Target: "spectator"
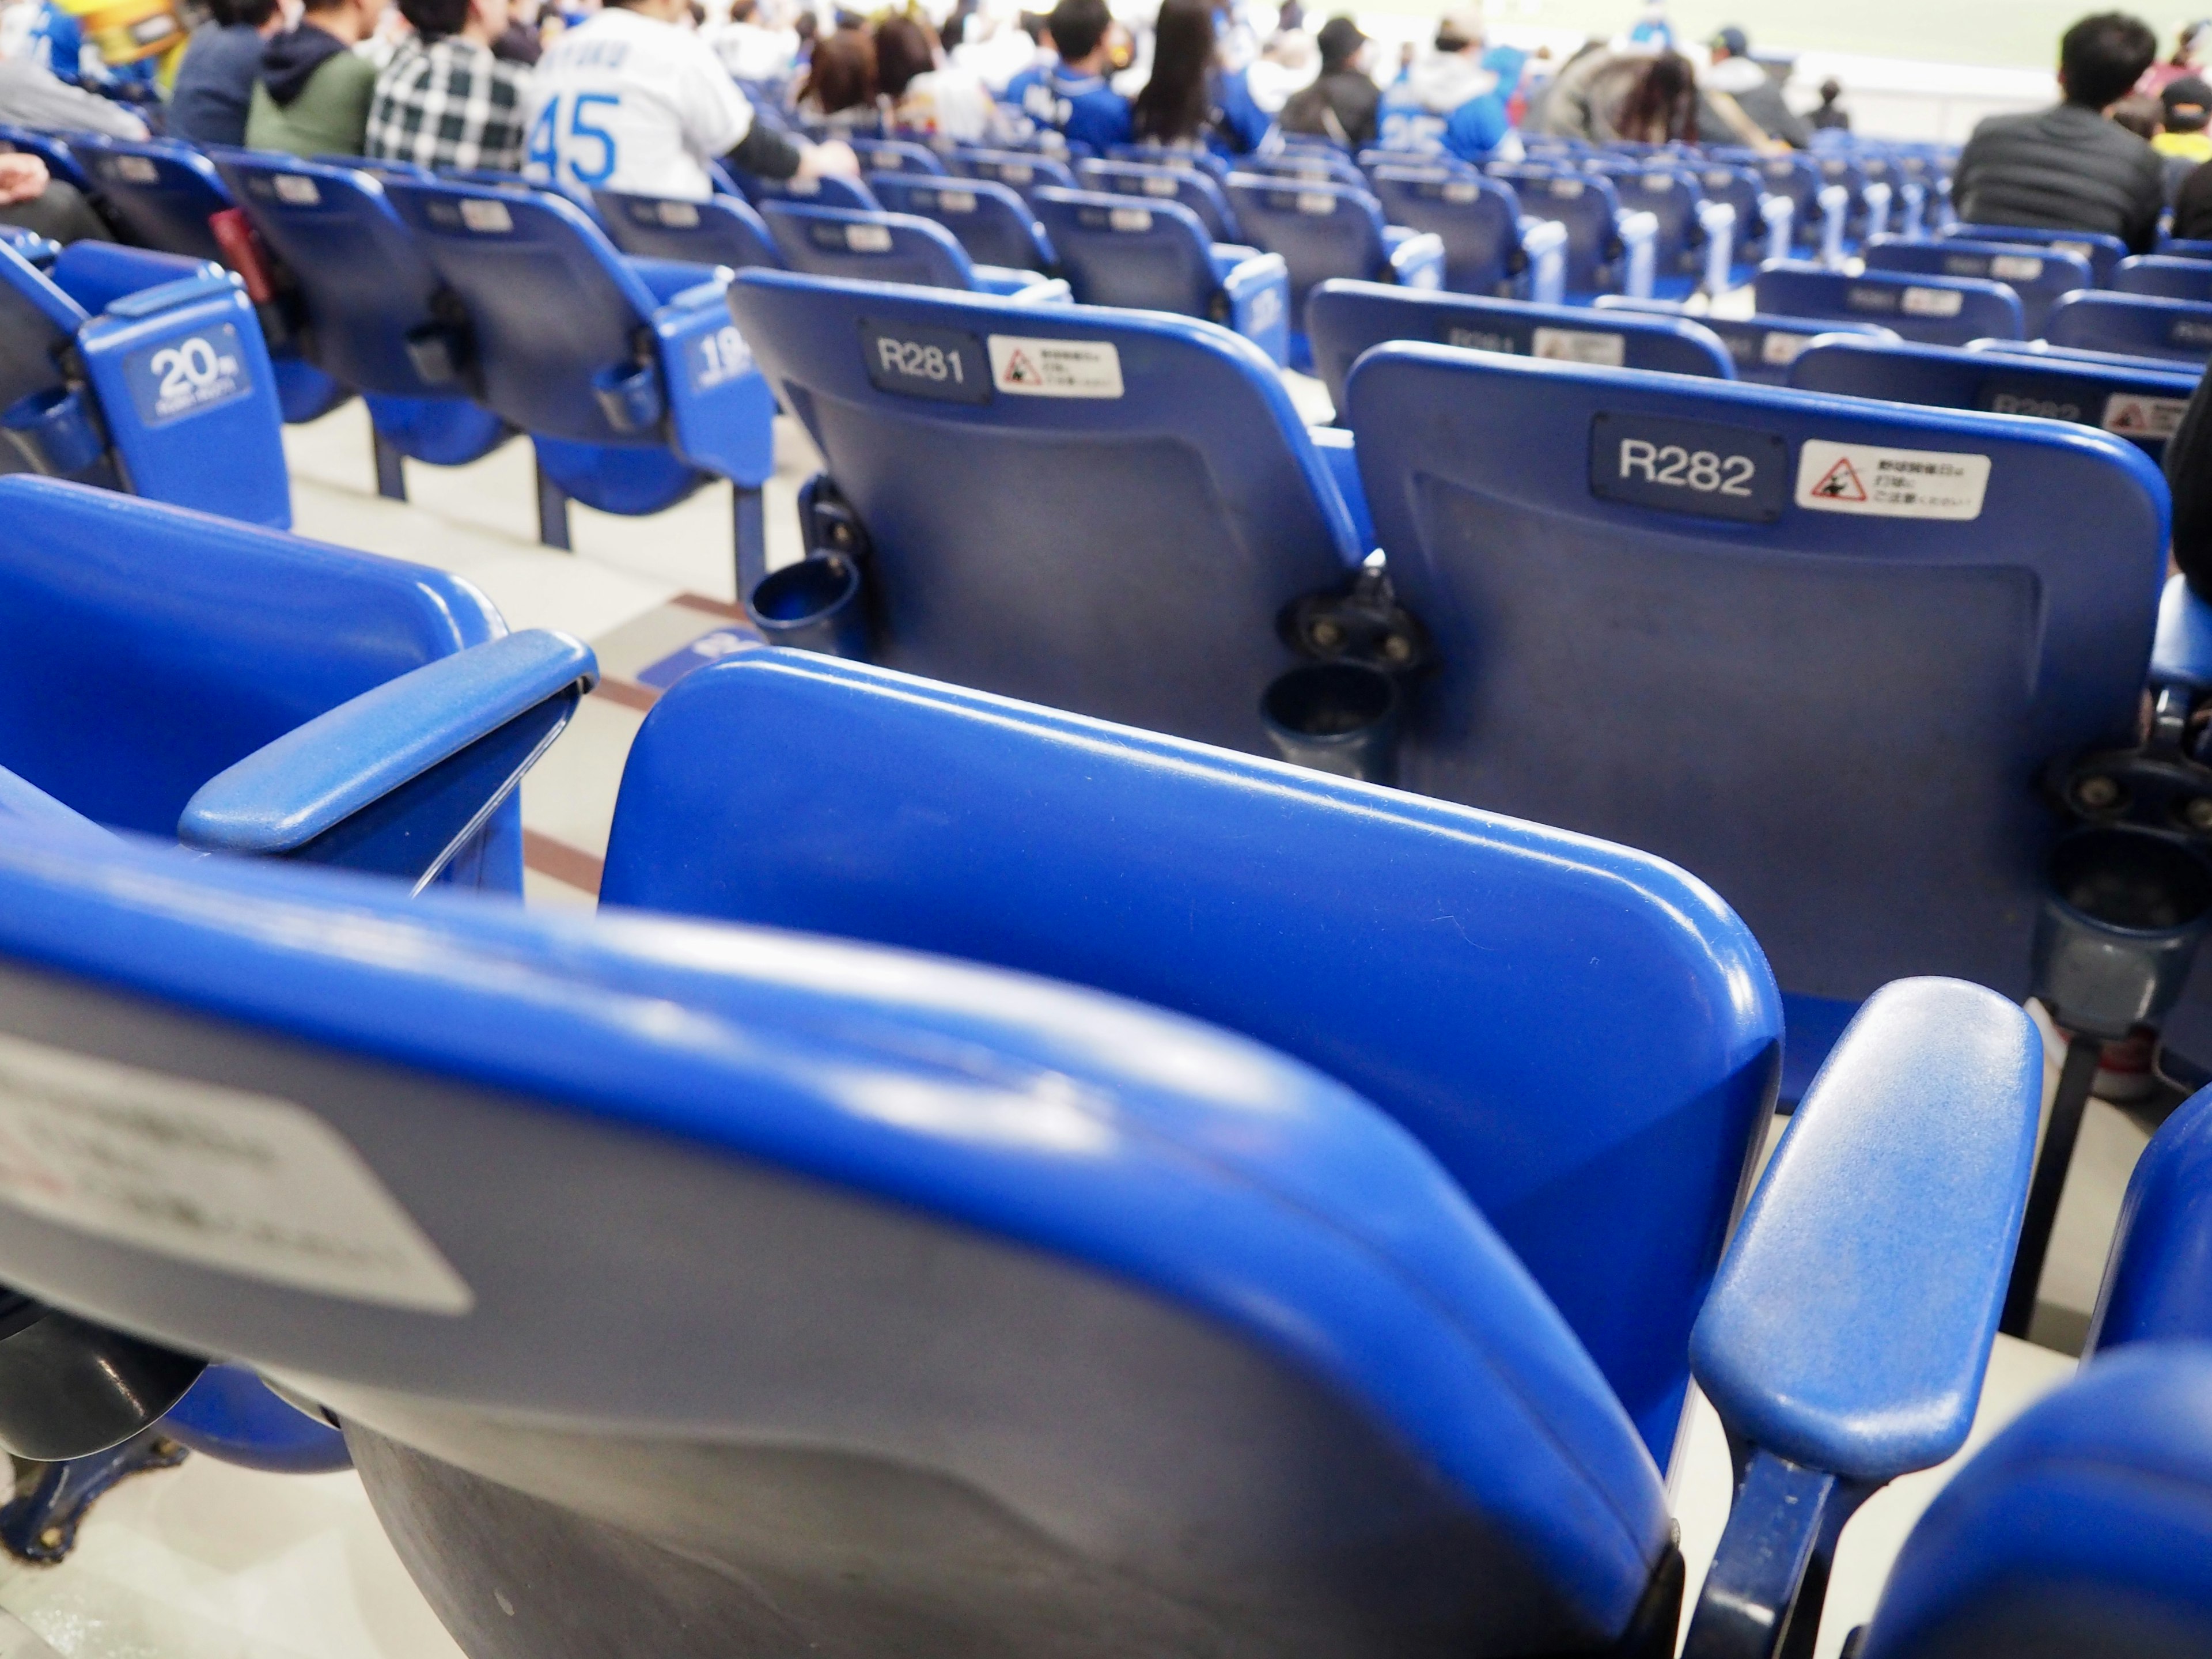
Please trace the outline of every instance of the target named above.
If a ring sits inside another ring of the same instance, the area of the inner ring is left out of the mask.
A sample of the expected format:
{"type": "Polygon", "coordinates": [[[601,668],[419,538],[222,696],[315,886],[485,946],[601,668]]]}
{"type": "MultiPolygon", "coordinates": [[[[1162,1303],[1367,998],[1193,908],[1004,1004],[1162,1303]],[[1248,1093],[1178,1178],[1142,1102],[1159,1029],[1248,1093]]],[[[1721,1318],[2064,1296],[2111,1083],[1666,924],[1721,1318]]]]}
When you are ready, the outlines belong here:
{"type": "Polygon", "coordinates": [[[0,222],[65,244],[78,240],[112,240],[106,225],[94,214],[82,195],[68,184],[52,179],[43,161],[34,155],[0,152],[0,222]]]}
{"type": "Polygon", "coordinates": [[[516,0],[509,5],[509,20],[507,27],[492,43],[492,52],[501,60],[527,68],[533,67],[542,56],[543,46],[538,27],[538,0],[516,0]]]}
{"type": "Polygon", "coordinates": [[[526,173],[569,190],[602,189],[696,200],[713,193],[708,162],[720,157],[741,171],[773,179],[859,175],[851,147],[837,142],[801,146],[761,122],[710,46],[685,25],[689,0],[608,0],[601,10],[550,44],[531,78],[526,114],[526,173]]]}
{"type": "Polygon", "coordinates": [[[1680,53],[1666,52],[1650,58],[1630,88],[1612,123],[1620,138],[1630,142],[1656,144],[1677,142],[1698,143],[1699,99],[1694,67],[1680,53]]]}
{"type": "Polygon", "coordinates": [[[817,42],[796,100],[800,115],[845,132],[875,125],[878,118],[876,102],[878,94],[878,64],[875,43],[865,29],[840,27],[817,42]]]}
{"type": "MultiPolygon", "coordinates": [[[[2201,165],[2190,171],[2176,196],[2172,233],[2175,239],[2191,240],[2212,240],[2212,165],[2201,165]]],[[[2212,572],[2212,565],[2207,565],[2208,572],[2212,572]]]]}
{"type": "Polygon", "coordinates": [[[2160,99],[2131,93],[2114,104],[2108,112],[2108,118],[2126,131],[2148,142],[2154,141],[2163,131],[2163,106],[2160,99]]]}
{"type": "Polygon", "coordinates": [[[996,104],[979,74],[948,64],[937,35],[926,22],[896,14],[878,25],[874,40],[879,92],[893,104],[892,124],[900,131],[969,144],[986,144],[1000,135],[996,104]]]}
{"type": "Polygon", "coordinates": [[[283,27],[283,16],[276,0],[210,0],[211,20],[191,34],[169,100],[167,125],[169,133],[198,145],[243,146],[252,90],[266,41],[283,27]]]}
{"type": "Polygon", "coordinates": [[[1510,159],[1518,158],[1517,141],[1511,141],[1508,100],[1517,82],[1524,58],[1516,52],[1502,61],[1485,57],[1486,21],[1479,8],[1461,8],[1440,16],[1431,52],[1382,94],[1378,109],[1378,131],[1382,146],[1394,150],[1443,151],[1475,163],[1498,158],[1501,145],[1512,144],[1510,159]]]}
{"type": "Polygon", "coordinates": [[[1699,124],[1715,142],[1731,133],[1737,143],[1761,149],[1807,148],[1810,142],[1810,129],[1786,104],[1779,85],[1751,56],[1748,39],[1743,29],[1734,26],[1722,29],[1710,43],[1711,65],[1703,83],[1699,124]]]}
{"type": "Polygon", "coordinates": [[[1381,94],[1367,70],[1369,40],[1348,15],[1332,16],[1320,29],[1316,43],[1320,55],[1320,73],[1313,83],[1291,96],[1284,107],[1280,124],[1285,132],[1326,136],[1355,151],[1375,143],[1381,94]]]}
{"type": "Polygon", "coordinates": [[[1649,54],[1613,52],[1600,44],[1598,49],[1579,52],[1560,70],[1529,118],[1529,130],[1545,136],[1574,137],[1603,144],[1618,137],[1613,119],[1650,62],[1649,54]]]}
{"type": "Polygon", "coordinates": [[[383,0],[310,0],[297,27],[272,36],[264,45],[259,74],[252,94],[245,140],[249,147],[304,156],[361,154],[377,73],[368,59],[352,50],[374,28],[383,0]]]}
{"type": "Polygon", "coordinates": [[[1677,42],[1673,27],[1667,16],[1663,0],[1647,0],[1640,16],[1629,33],[1629,46],[1633,50],[1644,54],[1673,52],[1677,42]]]}
{"type": "Polygon", "coordinates": [[[2124,14],[2108,13],[2085,18],[2068,31],[2062,42],[2059,81],[2064,100],[2046,112],[1989,117],[1978,125],[1954,171],[1954,195],[1960,216],[1972,222],[2082,230],[2118,235],[2137,252],[2148,252],[2155,240],[2164,198],[2162,164],[2148,144],[2103,116],[2137,82],[2155,51],[2155,39],[2144,23],[2124,14]]]}
{"type": "Polygon", "coordinates": [[[2208,121],[2212,121],[2212,85],[2193,75],[2168,82],[2159,98],[2163,110],[2163,131],[2152,140],[2154,149],[2164,156],[2185,158],[2200,163],[2212,159],[2212,135],[2207,132],[2208,121]]]}
{"type": "Polygon", "coordinates": [[[507,0],[398,0],[399,9],[415,31],[377,77],[362,152],[372,158],[407,161],[444,172],[478,167],[512,172],[523,164],[525,136],[522,119],[530,71],[497,58],[491,48],[509,23],[507,0]]]}
{"type": "Polygon", "coordinates": [[[0,60],[0,121],[45,131],[94,132],[131,140],[148,137],[147,125],[137,113],[111,100],[64,82],[28,55],[0,60]]]}
{"type": "Polygon", "coordinates": [[[705,32],[729,73],[741,81],[774,81],[788,72],[797,58],[800,43],[795,29],[770,27],[763,17],[757,0],[734,0],[727,22],[705,32]]]}
{"type": "Polygon", "coordinates": [[[1070,145],[1084,145],[1093,154],[1103,156],[1113,145],[1129,142],[1132,131],[1129,102],[1111,88],[1106,77],[1112,64],[1114,22],[1105,0],[1060,0],[1046,19],[1046,31],[1059,62],[1040,78],[1027,82],[1018,97],[1023,110],[1037,125],[1057,130],[1070,145]]]}
{"type": "Polygon", "coordinates": [[[2135,90],[2148,96],[2159,96],[2168,83],[2184,77],[2201,75],[2208,52],[2212,52],[2212,21],[2201,21],[2189,24],[2181,30],[2175,52],[2167,63],[2153,64],[2137,82],[2135,90]]]}
{"type": "Polygon", "coordinates": [[[1264,139],[1270,124],[1252,97],[1245,73],[1224,70],[1217,43],[1212,0],[1163,0],[1155,27],[1155,43],[1150,78],[1133,100],[1131,112],[1133,133],[1140,142],[1193,148],[1202,145],[1225,158],[1249,153],[1264,139]]]}
{"type": "Polygon", "coordinates": [[[1831,77],[1823,81],[1820,88],[1820,103],[1807,118],[1808,125],[1816,131],[1850,131],[1851,118],[1848,112],[1839,106],[1843,88],[1839,80],[1831,77]]]}

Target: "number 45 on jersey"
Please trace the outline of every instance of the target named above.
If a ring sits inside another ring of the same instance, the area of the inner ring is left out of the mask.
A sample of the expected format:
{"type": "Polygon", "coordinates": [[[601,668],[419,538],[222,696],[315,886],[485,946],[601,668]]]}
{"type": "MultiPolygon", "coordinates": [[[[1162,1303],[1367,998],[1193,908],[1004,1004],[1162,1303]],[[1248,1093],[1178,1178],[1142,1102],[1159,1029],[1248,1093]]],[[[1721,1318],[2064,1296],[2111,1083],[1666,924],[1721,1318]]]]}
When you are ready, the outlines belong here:
{"type": "Polygon", "coordinates": [[[556,185],[565,177],[590,188],[603,185],[617,172],[618,149],[615,136],[598,123],[622,104],[619,94],[586,92],[556,95],[544,106],[528,135],[526,160],[544,168],[556,185]]]}

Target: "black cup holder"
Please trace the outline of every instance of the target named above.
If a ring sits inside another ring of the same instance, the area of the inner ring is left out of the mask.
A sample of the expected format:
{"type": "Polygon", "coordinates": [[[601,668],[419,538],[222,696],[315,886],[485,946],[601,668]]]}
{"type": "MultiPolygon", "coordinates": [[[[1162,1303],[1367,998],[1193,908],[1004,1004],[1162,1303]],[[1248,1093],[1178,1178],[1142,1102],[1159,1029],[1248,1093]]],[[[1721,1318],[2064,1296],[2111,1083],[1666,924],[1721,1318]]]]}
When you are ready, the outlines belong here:
{"type": "Polygon", "coordinates": [[[1395,756],[1401,702],[1395,681],[1382,671],[1356,663],[1339,661],[1304,665],[1283,673],[1266,690],[1261,707],[1263,727],[1281,757],[1293,764],[1365,781],[1389,783],[1395,776],[1395,756]]]}

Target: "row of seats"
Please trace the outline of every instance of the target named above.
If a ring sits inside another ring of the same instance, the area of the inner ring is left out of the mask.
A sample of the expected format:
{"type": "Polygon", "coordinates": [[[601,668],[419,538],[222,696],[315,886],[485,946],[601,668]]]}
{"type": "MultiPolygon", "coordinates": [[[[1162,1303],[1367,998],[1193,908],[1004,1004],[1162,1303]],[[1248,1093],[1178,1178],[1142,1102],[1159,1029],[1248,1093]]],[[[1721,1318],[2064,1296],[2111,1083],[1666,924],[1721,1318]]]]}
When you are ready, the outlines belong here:
{"type": "MultiPolygon", "coordinates": [[[[1960,1449],[1978,1403],[2034,1148],[2042,1066],[2034,1027],[2002,996],[1948,979],[1890,984],[1859,1012],[1722,1244],[1779,1080],[1785,1004],[1754,936],[1705,884],[1653,857],[1565,832],[822,655],[750,652],[684,678],[647,715],[625,769],[599,917],[532,915],[504,900],[506,864],[425,887],[457,824],[510,823],[513,783],[595,672],[574,641],[505,632],[474,595],[434,574],[52,481],[5,480],[1,614],[26,656],[19,699],[76,676],[114,719],[0,718],[0,1055],[17,1159],[0,1203],[0,1270],[15,1294],[0,1352],[0,1430],[57,1458],[162,1437],[270,1468],[353,1462],[422,1592],[472,1659],[803,1641],[813,1648],[1350,1654],[1671,1654],[1685,1586],[1662,1480],[1692,1374],[1729,1431],[1740,1469],[1727,1529],[1689,1622],[1697,1656],[1810,1647],[1837,1533],[1869,1494],[1960,1449]]],[[[2081,1652],[2114,1638],[2152,1659],[2200,1651],[2211,1626],[2210,1095],[2177,1113],[2137,1169],[2084,1374],[1970,1460],[1909,1540],[1859,1650],[1876,1659],[2081,1652]]],[[[1389,371],[1496,368],[1687,431],[1691,409],[1633,407],[1700,384],[1395,348],[1354,374],[1354,410],[1389,371]]],[[[2002,465],[2063,463],[2030,423],[1929,418],[2002,465]]],[[[1717,386],[1739,423],[1825,417],[1812,399],[1717,386]]],[[[2055,494],[2138,465],[2119,446],[2080,445],[2055,494]]],[[[915,293],[902,305],[1023,319],[1078,314],[915,293]]],[[[830,295],[785,273],[749,273],[736,295],[830,295]]]]}

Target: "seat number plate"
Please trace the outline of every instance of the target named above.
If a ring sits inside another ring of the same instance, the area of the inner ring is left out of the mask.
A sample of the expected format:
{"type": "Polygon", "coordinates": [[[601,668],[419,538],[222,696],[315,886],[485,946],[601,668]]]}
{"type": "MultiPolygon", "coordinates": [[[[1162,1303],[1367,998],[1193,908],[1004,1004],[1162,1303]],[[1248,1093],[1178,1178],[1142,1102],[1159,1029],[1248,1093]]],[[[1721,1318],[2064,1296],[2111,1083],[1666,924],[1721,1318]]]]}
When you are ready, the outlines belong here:
{"type": "Polygon", "coordinates": [[[1723,424],[1600,412],[1592,420],[1589,464],[1592,492],[1601,498],[1638,507],[1766,524],[1778,520],[1789,498],[1788,446],[1778,434],[1723,424]]]}

